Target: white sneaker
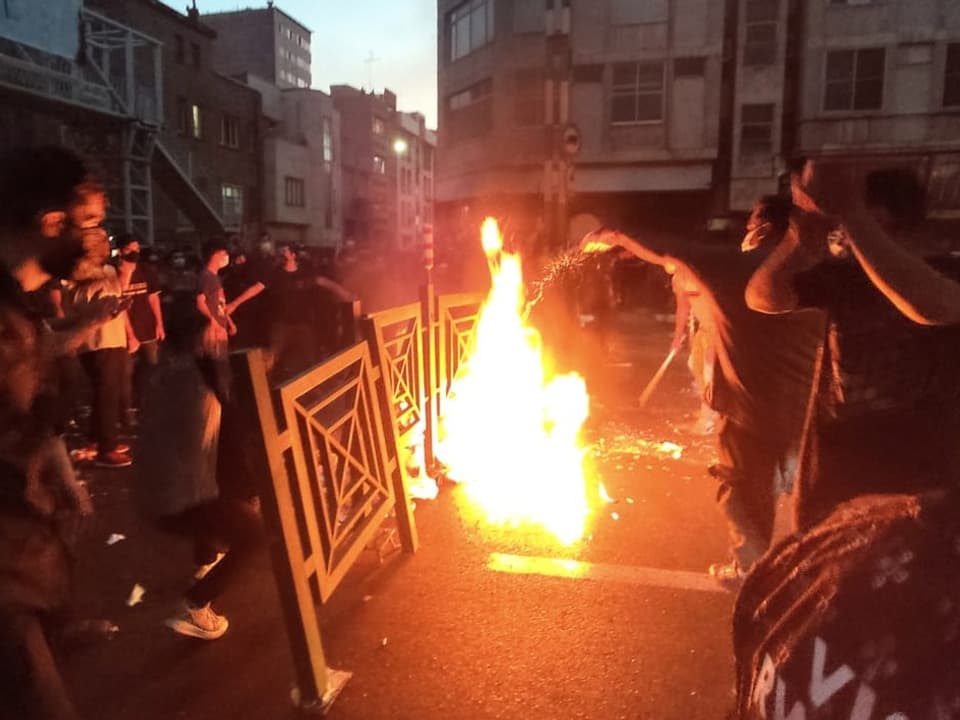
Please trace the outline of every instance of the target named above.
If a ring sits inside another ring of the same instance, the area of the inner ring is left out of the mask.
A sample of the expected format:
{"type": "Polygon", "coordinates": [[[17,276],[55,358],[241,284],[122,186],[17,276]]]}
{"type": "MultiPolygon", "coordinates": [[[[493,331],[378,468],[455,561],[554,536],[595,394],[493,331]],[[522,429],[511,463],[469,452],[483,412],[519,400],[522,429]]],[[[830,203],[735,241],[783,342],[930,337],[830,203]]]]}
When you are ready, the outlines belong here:
{"type": "Polygon", "coordinates": [[[165,624],[179,634],[186,636],[207,640],[214,640],[220,638],[228,629],[229,623],[226,618],[214,612],[209,603],[201,607],[193,607],[186,603],[182,613],[176,617],[167,619],[165,624]]]}
{"type": "Polygon", "coordinates": [[[218,564],[222,561],[226,554],[223,552],[218,552],[214,560],[209,563],[198,566],[194,574],[194,579],[198,581],[202,579],[218,564]]]}

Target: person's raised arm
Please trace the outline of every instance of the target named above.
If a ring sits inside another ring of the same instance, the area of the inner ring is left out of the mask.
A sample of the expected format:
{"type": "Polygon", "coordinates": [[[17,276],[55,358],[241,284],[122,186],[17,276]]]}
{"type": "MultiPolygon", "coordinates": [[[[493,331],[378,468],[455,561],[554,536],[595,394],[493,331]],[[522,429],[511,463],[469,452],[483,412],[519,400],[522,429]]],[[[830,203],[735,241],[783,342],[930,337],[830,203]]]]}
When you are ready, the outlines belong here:
{"type": "Polygon", "coordinates": [[[262,282],[258,281],[248,287],[236,298],[227,304],[226,309],[227,314],[231,315],[243,304],[259,295],[266,289],[266,285],[262,282]]]}

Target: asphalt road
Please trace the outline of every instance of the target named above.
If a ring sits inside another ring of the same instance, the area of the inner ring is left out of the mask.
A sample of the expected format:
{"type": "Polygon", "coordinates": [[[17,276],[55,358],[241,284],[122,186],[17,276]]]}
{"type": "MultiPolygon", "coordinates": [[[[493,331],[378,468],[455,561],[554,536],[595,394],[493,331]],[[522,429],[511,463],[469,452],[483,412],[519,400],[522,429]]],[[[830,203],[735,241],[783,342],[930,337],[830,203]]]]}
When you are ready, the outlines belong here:
{"type": "MultiPolygon", "coordinates": [[[[597,514],[584,541],[565,548],[539,533],[489,528],[464,506],[461,489],[447,485],[436,501],[418,501],[416,513],[422,548],[413,556],[392,555],[381,564],[374,553],[367,553],[321,614],[329,664],[354,674],[327,716],[333,720],[487,718],[534,720],[561,718],[646,718],[688,720],[724,717],[732,704],[733,670],[729,637],[733,597],[712,586],[704,572],[710,562],[725,559],[725,528],[712,500],[715,489],[704,470],[711,457],[710,441],[686,433],[696,406],[681,359],[643,414],[632,408],[637,392],[662,359],[670,328],[650,323],[629,329],[629,351],[619,351],[610,365],[592,390],[596,401],[588,434],[594,445],[590,460],[614,501],[597,514]],[[664,440],[683,446],[680,458],[656,448],[664,440]]],[[[80,551],[78,615],[111,618],[120,628],[111,640],[68,651],[63,663],[66,679],[85,717],[100,720],[294,718],[290,695],[293,673],[268,557],[264,554],[216,607],[232,621],[223,639],[207,643],[175,636],[162,623],[173,612],[191,571],[188,547],[143,525],[132,507],[131,486],[133,470],[90,476],[97,509],[80,551]],[[142,603],[128,608],[125,601],[136,582],[146,589],[142,603]],[[111,533],[122,533],[126,539],[107,546],[111,533]]]]}

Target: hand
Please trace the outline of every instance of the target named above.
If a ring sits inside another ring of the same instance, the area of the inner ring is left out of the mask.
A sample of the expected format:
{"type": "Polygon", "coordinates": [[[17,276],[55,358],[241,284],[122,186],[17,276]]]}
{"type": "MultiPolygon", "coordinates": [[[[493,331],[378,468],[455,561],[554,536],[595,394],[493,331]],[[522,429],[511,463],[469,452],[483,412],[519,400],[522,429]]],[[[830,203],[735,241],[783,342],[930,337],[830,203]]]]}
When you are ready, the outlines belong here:
{"type": "Polygon", "coordinates": [[[673,352],[679,352],[682,348],[684,344],[686,336],[687,335],[683,334],[673,340],[669,349],[673,352]]]}
{"type": "Polygon", "coordinates": [[[160,324],[157,329],[156,337],[158,341],[162,342],[165,338],[165,330],[164,325],[160,324]]]}
{"type": "Polygon", "coordinates": [[[128,353],[132,355],[137,353],[141,346],[141,342],[135,337],[131,335],[132,336],[128,336],[127,343],[127,347],[128,353]]]}
{"type": "Polygon", "coordinates": [[[609,230],[601,229],[589,233],[582,238],[579,249],[581,253],[588,254],[603,252],[611,249],[618,244],[615,233],[609,230]]]}
{"type": "Polygon", "coordinates": [[[237,327],[230,317],[227,315],[227,330],[229,335],[232,336],[236,335],[238,331],[237,327]]]}

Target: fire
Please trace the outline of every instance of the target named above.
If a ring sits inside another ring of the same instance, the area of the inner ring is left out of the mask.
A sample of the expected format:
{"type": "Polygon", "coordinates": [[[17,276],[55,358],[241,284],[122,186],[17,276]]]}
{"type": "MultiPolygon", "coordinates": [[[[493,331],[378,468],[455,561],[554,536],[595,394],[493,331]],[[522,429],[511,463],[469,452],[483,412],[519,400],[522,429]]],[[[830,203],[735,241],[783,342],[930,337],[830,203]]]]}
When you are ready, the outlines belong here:
{"type": "Polygon", "coordinates": [[[543,360],[540,337],[523,319],[525,299],[520,258],[502,250],[502,241],[496,222],[488,218],[483,224],[482,241],[491,273],[492,287],[479,318],[472,352],[455,381],[443,415],[444,437],[437,453],[448,468],[448,476],[463,484],[467,498],[484,512],[490,522],[515,526],[523,524],[540,525],[566,545],[583,537],[591,505],[583,464],[585,451],[579,437],[582,424],[588,416],[589,400],[584,380],[577,374],[548,377],[543,360]]]}

